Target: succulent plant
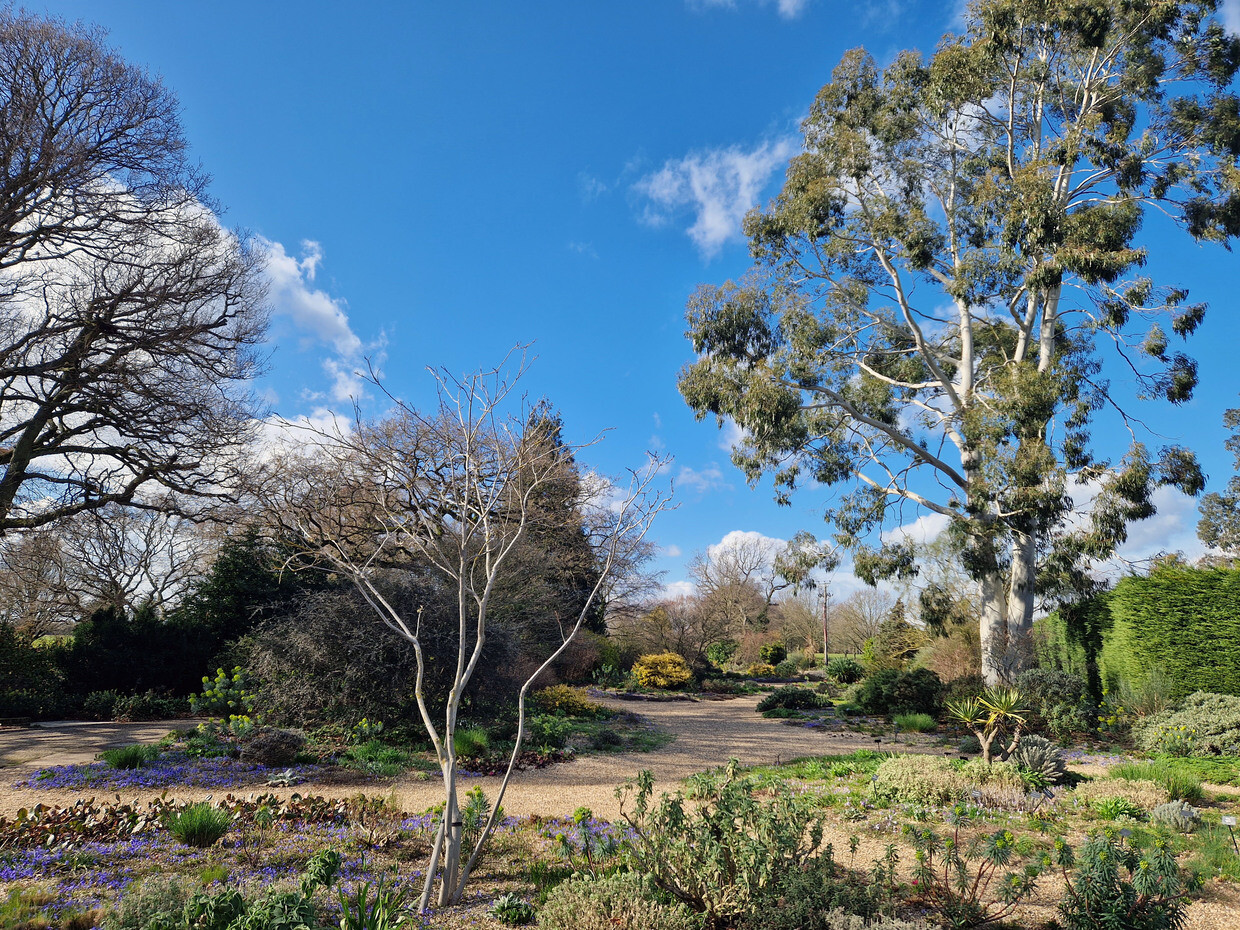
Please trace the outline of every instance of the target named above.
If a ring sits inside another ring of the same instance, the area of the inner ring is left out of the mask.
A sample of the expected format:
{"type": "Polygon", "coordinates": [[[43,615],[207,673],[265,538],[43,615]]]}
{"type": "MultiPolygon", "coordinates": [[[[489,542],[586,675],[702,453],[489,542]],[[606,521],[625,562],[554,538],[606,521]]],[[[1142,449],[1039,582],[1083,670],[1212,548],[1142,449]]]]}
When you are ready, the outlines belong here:
{"type": "Polygon", "coordinates": [[[1048,739],[1034,735],[1027,735],[1021,739],[1013,754],[1013,759],[1020,767],[1045,779],[1052,784],[1062,781],[1066,774],[1066,766],[1061,750],[1048,739]]]}
{"type": "Polygon", "coordinates": [[[1186,802],[1181,800],[1174,800],[1153,808],[1150,814],[1150,822],[1163,824],[1183,833],[1193,832],[1200,819],[1200,815],[1198,811],[1186,802]]]}

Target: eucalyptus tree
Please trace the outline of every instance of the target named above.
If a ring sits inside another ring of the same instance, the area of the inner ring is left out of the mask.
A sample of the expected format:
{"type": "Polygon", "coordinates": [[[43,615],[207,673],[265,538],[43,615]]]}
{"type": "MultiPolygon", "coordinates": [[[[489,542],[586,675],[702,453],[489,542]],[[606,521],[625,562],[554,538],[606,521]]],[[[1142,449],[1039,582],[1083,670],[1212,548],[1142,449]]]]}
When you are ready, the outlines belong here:
{"type": "Polygon", "coordinates": [[[699,357],[680,374],[681,393],[699,416],[732,417],[745,433],[734,459],[753,479],[770,472],[783,502],[803,480],[846,486],[828,512],[864,580],[914,571],[911,546],[874,535],[905,508],[943,515],[967,572],[978,582],[984,671],[989,681],[1011,680],[1026,660],[1035,598],[1088,586],[1089,561],[1108,557],[1124,539],[1126,522],[1153,514],[1152,488],[1165,483],[1198,494],[1203,480],[1191,451],[1173,445],[1155,453],[1135,438],[1118,462],[1102,458],[1091,443],[1091,422],[1100,410],[1113,407],[1131,432],[1133,421],[1101,372],[1112,350],[1129,363],[1141,396],[1182,404],[1193,395],[1197,365],[1172,342],[1191,335],[1206,312],[1179,283],[1156,281],[1142,271],[1150,248],[1140,235],[1149,214],[1197,239],[1224,244],[1240,232],[1240,106],[1231,85],[1240,62],[1240,43],[1216,22],[1214,0],[987,0],[970,7],[965,33],[945,37],[931,58],[905,51],[884,71],[861,49],[846,54],[803,123],[804,151],[792,160],[779,197],[745,221],[756,268],[739,283],[700,287],[687,305],[688,331],[699,357]],[[1073,481],[1093,498],[1088,516],[1071,521],[1073,481]]]}
{"type": "Polygon", "coordinates": [[[1211,546],[1217,547],[1232,555],[1240,555],[1240,408],[1232,408],[1224,411],[1224,425],[1232,431],[1224,446],[1235,455],[1235,467],[1237,474],[1231,475],[1224,491],[1210,493],[1204,496],[1201,503],[1201,518],[1198,525],[1198,535],[1201,540],[1211,546]]]}

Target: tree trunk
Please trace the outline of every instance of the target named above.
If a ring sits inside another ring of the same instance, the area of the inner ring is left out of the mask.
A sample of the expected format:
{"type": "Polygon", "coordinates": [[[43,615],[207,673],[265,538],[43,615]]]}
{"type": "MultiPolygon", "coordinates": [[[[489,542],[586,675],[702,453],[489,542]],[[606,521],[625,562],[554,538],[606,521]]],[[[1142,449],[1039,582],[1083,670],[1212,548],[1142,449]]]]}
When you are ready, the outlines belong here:
{"type": "Polygon", "coordinates": [[[1029,667],[1032,655],[1032,626],[1036,573],[1036,552],[1032,535],[1018,532],[1012,544],[1009,578],[1005,581],[1003,574],[996,566],[980,579],[981,607],[980,633],[983,676],[988,686],[1012,685],[1021,672],[1029,667]]]}

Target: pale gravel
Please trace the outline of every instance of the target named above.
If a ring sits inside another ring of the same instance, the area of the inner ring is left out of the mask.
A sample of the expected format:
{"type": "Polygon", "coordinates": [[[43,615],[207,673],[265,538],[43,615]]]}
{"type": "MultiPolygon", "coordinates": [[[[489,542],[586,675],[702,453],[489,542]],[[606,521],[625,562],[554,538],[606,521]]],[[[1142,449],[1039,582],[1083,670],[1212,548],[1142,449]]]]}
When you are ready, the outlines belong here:
{"type": "MultiPolygon", "coordinates": [[[[550,817],[571,815],[578,807],[589,807],[600,818],[618,818],[617,785],[646,768],[653,773],[657,791],[673,791],[686,776],[725,764],[732,757],[746,765],[773,763],[809,756],[848,753],[861,748],[876,748],[875,738],[843,729],[810,729],[763,718],[754,711],[758,696],[731,699],[655,702],[604,699],[611,708],[641,715],[649,724],[673,735],[673,742],[651,752],[584,756],[571,763],[516,773],[503,800],[509,815],[550,817]]],[[[96,724],[25,730],[0,730],[0,816],[12,816],[18,808],[40,803],[73,803],[80,795],[74,792],[43,792],[9,787],[11,783],[38,768],[91,761],[100,749],[131,742],[155,742],[177,723],[168,721],[143,724],[96,724]]],[[[303,785],[293,789],[262,789],[286,796],[293,791],[345,797],[362,792],[388,796],[407,811],[419,812],[443,799],[437,781],[409,777],[386,783],[347,785],[303,785]]],[[[1240,930],[1240,890],[1233,884],[1214,883],[1188,908],[1187,930],[1240,930]]],[[[1030,927],[1055,917],[1053,904],[1061,890],[1056,882],[1046,881],[1033,905],[1023,907],[1016,916],[1030,927]]],[[[905,866],[912,857],[896,836],[863,832],[855,865],[861,866],[882,854],[887,843],[897,842],[905,866]]],[[[943,747],[924,737],[904,735],[894,744],[888,736],[877,747],[905,752],[943,752],[943,747]]],[[[841,825],[826,838],[836,844],[838,858],[847,862],[848,837],[863,826],[841,825]]],[[[493,798],[498,788],[499,778],[465,779],[464,788],[480,785],[493,798]]],[[[185,788],[176,795],[189,800],[205,798],[210,792],[185,788]]],[[[126,794],[124,800],[144,799],[143,795],[126,794]]]]}

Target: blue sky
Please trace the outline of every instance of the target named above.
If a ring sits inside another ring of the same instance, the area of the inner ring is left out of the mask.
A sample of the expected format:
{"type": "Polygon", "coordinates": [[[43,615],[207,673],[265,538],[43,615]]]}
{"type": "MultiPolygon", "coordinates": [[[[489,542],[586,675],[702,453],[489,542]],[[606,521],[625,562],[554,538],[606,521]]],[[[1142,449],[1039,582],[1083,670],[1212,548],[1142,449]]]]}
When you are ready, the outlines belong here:
{"type": "MultiPolygon", "coordinates": [[[[682,320],[685,299],[697,284],[740,276],[749,264],[738,226],[744,210],[776,192],[787,157],[796,151],[798,122],[844,50],[862,44],[883,64],[906,46],[928,50],[960,17],[956,4],[893,0],[844,4],[817,0],[396,3],[254,2],[34,3],[27,9],[99,23],[125,58],[161,75],[182,102],[184,127],[230,223],[268,242],[275,309],[271,371],[263,385],[273,410],[288,418],[348,409],[356,370],[366,356],[377,359],[392,390],[416,402],[429,394],[426,364],[461,372],[495,364],[517,343],[535,343],[525,389],[558,405],[572,441],[610,430],[587,463],[611,474],[640,462],[649,448],[674,455],[680,507],[655,528],[669,584],[682,580],[689,556],[738,530],[784,539],[803,527],[823,535],[822,498],[807,493],[791,509],[775,507],[766,489],[750,490],[729,462],[725,439],[711,423],[696,423],[676,391],[676,371],[691,358],[682,320]]],[[[1211,302],[1211,313],[1189,348],[1201,361],[1202,386],[1194,402],[1176,411],[1148,409],[1153,446],[1176,440],[1198,449],[1215,490],[1232,474],[1220,415],[1237,401],[1237,255],[1170,236],[1156,238],[1151,271],[1211,302]]],[[[1162,514],[1136,530],[1129,554],[1194,547],[1195,504],[1167,493],[1162,514]]],[[[1240,0],[1228,0],[1226,22],[1240,30],[1240,0]]]]}

